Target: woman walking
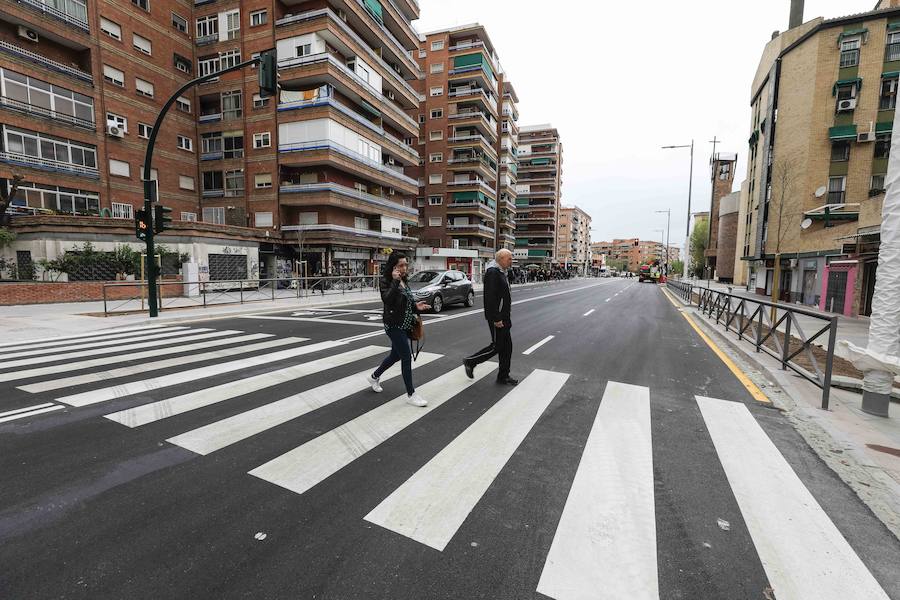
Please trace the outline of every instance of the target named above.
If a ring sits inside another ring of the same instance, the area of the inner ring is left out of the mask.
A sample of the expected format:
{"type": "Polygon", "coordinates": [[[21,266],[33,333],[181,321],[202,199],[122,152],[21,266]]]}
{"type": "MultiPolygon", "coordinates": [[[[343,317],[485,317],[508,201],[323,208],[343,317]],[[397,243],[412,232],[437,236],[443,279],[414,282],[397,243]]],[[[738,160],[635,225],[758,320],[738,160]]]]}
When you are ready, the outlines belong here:
{"type": "Polygon", "coordinates": [[[385,331],[391,342],[391,351],[368,380],[374,392],[381,392],[380,377],[389,368],[397,362],[401,361],[402,375],[408,397],[407,402],[413,406],[424,407],[428,404],[414,389],[412,378],[412,355],[409,335],[413,328],[420,312],[432,308],[424,302],[415,302],[412,293],[407,285],[408,260],[403,253],[394,252],[389,257],[380,282],[380,292],[384,307],[383,320],[385,331]]]}

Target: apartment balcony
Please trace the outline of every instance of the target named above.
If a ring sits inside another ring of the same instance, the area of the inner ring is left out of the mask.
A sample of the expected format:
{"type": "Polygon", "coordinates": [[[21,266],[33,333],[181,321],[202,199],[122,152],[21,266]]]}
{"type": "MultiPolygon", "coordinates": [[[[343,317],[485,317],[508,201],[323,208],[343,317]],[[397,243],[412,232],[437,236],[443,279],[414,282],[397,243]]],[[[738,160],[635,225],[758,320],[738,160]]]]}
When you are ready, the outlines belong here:
{"type": "Polygon", "coordinates": [[[408,207],[388,197],[377,196],[335,183],[297,184],[288,182],[281,185],[279,189],[280,195],[280,204],[288,206],[329,206],[374,215],[383,215],[400,219],[411,224],[417,224],[419,213],[416,208],[408,207]]]}
{"type": "Polygon", "coordinates": [[[473,65],[455,68],[451,68],[448,72],[448,81],[452,83],[469,82],[474,85],[480,86],[496,92],[497,88],[497,80],[493,74],[486,65],[473,65]]]}
{"type": "Polygon", "coordinates": [[[309,165],[328,164],[347,171],[358,174],[368,179],[412,195],[418,193],[418,181],[403,174],[402,167],[383,164],[362,155],[331,140],[314,140],[316,141],[290,142],[279,145],[279,163],[283,165],[309,165]]]}
{"type": "Polygon", "coordinates": [[[494,116],[497,116],[497,100],[484,89],[477,87],[466,86],[449,90],[448,95],[450,104],[466,103],[470,102],[478,104],[494,116]]]}
{"type": "Polygon", "coordinates": [[[223,112],[211,112],[213,113],[202,114],[198,116],[198,123],[202,125],[219,122],[223,120],[223,112]]]}
{"type": "Polygon", "coordinates": [[[74,67],[49,59],[11,43],[0,40],[0,52],[29,62],[45,69],[59,73],[89,84],[93,84],[93,79],[92,74],[74,67]]]}
{"type": "Polygon", "coordinates": [[[381,111],[381,116],[386,119],[395,127],[413,136],[419,136],[419,124],[398,106],[386,98],[381,91],[374,88],[332,54],[326,52],[308,56],[283,59],[277,63],[282,86],[288,86],[292,81],[301,84],[315,81],[333,85],[342,93],[360,104],[366,102],[381,111]]]}
{"type": "Polygon", "coordinates": [[[92,131],[96,131],[96,125],[94,121],[89,120],[47,109],[38,105],[30,104],[0,95],[0,107],[4,108],[8,110],[50,120],[72,126],[92,131]]]}
{"type": "Polygon", "coordinates": [[[455,43],[448,48],[451,58],[454,57],[471,53],[474,50],[480,50],[487,60],[489,64],[495,73],[500,71],[496,58],[484,42],[480,40],[475,40],[455,43]]]}
{"type": "Polygon", "coordinates": [[[0,163],[10,164],[65,175],[71,175],[95,179],[99,179],[99,170],[95,167],[87,167],[60,161],[38,158],[16,153],[6,152],[0,152],[0,163]]]}
{"type": "Polygon", "coordinates": [[[482,237],[492,239],[495,237],[495,229],[481,224],[448,225],[445,228],[448,233],[452,235],[461,235],[482,237]]]}
{"type": "MultiPolygon", "coordinates": [[[[320,35],[326,36],[332,45],[344,45],[356,52],[362,52],[364,59],[371,64],[381,66],[385,83],[394,88],[395,93],[406,99],[408,108],[416,108],[420,101],[420,95],[405,78],[418,79],[423,75],[409,53],[394,53],[388,56],[389,60],[392,56],[398,60],[393,64],[400,68],[400,73],[380,54],[373,50],[372,40],[367,41],[330,8],[323,8],[285,17],[276,21],[276,27],[285,29],[319,20],[323,21],[328,29],[320,31],[320,35]]],[[[375,47],[387,49],[379,42],[375,47]]],[[[291,32],[286,30],[285,34],[279,33],[279,38],[291,32]]]]}
{"type": "Polygon", "coordinates": [[[213,34],[204,36],[195,37],[194,41],[196,46],[200,47],[201,46],[210,45],[219,42],[219,34],[213,34]]]}
{"type": "Polygon", "coordinates": [[[448,138],[448,145],[452,148],[472,148],[490,156],[496,162],[498,158],[496,151],[489,140],[485,136],[478,134],[462,134],[452,136],[448,138]]]}
{"type": "Polygon", "coordinates": [[[484,177],[486,180],[495,180],[497,176],[497,166],[482,158],[474,157],[466,157],[464,158],[453,158],[448,161],[448,169],[453,172],[473,172],[484,177]]]}
{"type": "Polygon", "coordinates": [[[17,4],[22,5],[44,16],[48,16],[55,20],[64,24],[81,33],[90,33],[90,28],[86,8],[83,13],[79,10],[81,7],[74,3],[71,7],[65,6],[63,11],[40,0],[16,0],[17,4]]]}
{"type": "Polygon", "coordinates": [[[499,239],[504,242],[509,243],[514,245],[516,240],[515,234],[504,232],[500,232],[498,235],[499,239]]]}
{"type": "Polygon", "coordinates": [[[496,197],[496,191],[493,185],[488,184],[486,181],[478,179],[472,179],[468,180],[454,180],[447,183],[448,188],[450,188],[454,191],[461,191],[472,190],[481,192],[493,199],[496,197]]]}
{"type": "MultiPolygon", "coordinates": [[[[504,103],[502,110],[502,116],[507,117],[514,123],[518,121],[519,117],[519,113],[517,108],[513,106],[507,106],[507,103],[504,103]]],[[[516,125],[517,130],[519,125],[516,125]]]]}
{"type": "Polygon", "coordinates": [[[470,111],[461,111],[457,113],[449,115],[448,119],[451,125],[455,127],[475,127],[485,136],[492,141],[496,141],[497,137],[497,126],[490,114],[480,111],[472,110],[470,111]]]}
{"type": "Polygon", "coordinates": [[[539,176],[521,177],[518,179],[518,183],[523,185],[530,184],[556,184],[556,176],[547,176],[537,175],[539,176]]]}
{"type": "Polygon", "coordinates": [[[531,145],[545,143],[551,143],[555,144],[560,141],[557,137],[550,135],[535,135],[528,132],[522,132],[520,135],[520,142],[531,145]]]}
{"type": "Polygon", "coordinates": [[[456,215],[475,216],[487,219],[494,219],[496,215],[494,209],[482,202],[472,201],[462,201],[458,202],[451,202],[446,205],[447,215],[456,215]]]}
{"type": "Polygon", "coordinates": [[[365,229],[358,229],[347,226],[332,224],[317,224],[313,225],[285,225],[281,227],[285,240],[297,242],[297,232],[303,233],[303,244],[345,244],[353,246],[379,246],[390,245],[407,249],[414,247],[418,242],[418,238],[384,233],[380,231],[365,229]]]}
{"type": "Polygon", "coordinates": [[[357,0],[359,4],[397,45],[404,49],[413,49],[418,47],[419,35],[413,28],[409,19],[405,16],[395,0],[357,0]]]}

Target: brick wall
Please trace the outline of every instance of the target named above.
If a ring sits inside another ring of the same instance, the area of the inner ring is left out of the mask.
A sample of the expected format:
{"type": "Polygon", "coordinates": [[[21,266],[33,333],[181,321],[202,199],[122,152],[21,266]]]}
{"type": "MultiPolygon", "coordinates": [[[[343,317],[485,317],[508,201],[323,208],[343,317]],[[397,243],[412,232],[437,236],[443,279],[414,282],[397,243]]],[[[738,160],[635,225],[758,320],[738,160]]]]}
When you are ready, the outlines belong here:
{"type": "MultiPolygon", "coordinates": [[[[43,304],[98,301],[103,301],[103,286],[107,283],[123,283],[120,282],[34,282],[32,283],[0,283],[0,306],[31,304],[43,304]]],[[[107,300],[124,300],[134,297],[140,297],[140,288],[138,283],[131,285],[124,285],[107,288],[107,300]]],[[[183,285],[171,281],[167,281],[161,285],[161,294],[163,298],[180,297],[183,293],[183,285]]]]}

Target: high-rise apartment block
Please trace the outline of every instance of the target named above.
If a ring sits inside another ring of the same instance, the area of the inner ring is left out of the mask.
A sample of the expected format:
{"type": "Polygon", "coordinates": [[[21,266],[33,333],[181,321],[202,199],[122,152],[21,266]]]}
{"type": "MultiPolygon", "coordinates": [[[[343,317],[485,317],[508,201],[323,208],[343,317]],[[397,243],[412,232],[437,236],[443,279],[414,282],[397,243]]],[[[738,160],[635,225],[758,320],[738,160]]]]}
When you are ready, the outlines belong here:
{"type": "Polygon", "coordinates": [[[577,207],[560,207],[559,214],[558,235],[556,257],[558,262],[579,273],[586,273],[591,263],[591,248],[590,233],[591,217],[584,211],[577,207]]]}
{"type": "Polygon", "coordinates": [[[537,264],[548,267],[559,262],[555,257],[561,192],[563,153],[558,131],[549,124],[521,127],[519,137],[518,168],[516,208],[516,244],[515,255],[520,264],[537,264]]]}
{"type": "Polygon", "coordinates": [[[511,83],[507,80],[505,75],[501,73],[501,83],[503,95],[500,123],[500,132],[498,153],[499,157],[498,201],[497,240],[496,247],[514,250],[515,244],[518,168],[518,141],[519,133],[518,120],[519,116],[518,107],[519,99],[511,83]]]}

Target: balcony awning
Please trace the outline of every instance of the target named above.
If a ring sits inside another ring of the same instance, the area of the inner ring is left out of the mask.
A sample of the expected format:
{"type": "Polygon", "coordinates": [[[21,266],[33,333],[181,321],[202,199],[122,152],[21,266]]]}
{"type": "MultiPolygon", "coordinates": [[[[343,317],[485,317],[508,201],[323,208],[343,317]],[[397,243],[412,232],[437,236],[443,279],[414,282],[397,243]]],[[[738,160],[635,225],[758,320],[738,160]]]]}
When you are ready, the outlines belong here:
{"type": "Polygon", "coordinates": [[[839,80],[834,84],[833,89],[833,96],[836,96],[838,88],[851,85],[857,85],[857,91],[861,90],[862,86],[862,78],[855,78],[853,79],[839,80]]]}
{"type": "Polygon", "coordinates": [[[829,128],[829,139],[832,140],[856,139],[857,135],[857,124],[848,125],[836,126],[829,128]]]}
{"type": "Polygon", "coordinates": [[[876,123],[875,128],[876,133],[888,133],[892,132],[893,128],[893,122],[887,122],[883,123],[876,123]]]}
{"type": "Polygon", "coordinates": [[[900,71],[893,71],[891,72],[885,72],[881,74],[882,79],[888,79],[900,77],[900,71]]]}
{"type": "Polygon", "coordinates": [[[364,0],[364,5],[373,15],[380,23],[383,23],[383,11],[382,6],[378,0],[364,0]]]}
{"type": "Polygon", "coordinates": [[[868,28],[860,28],[856,29],[847,30],[841,33],[838,39],[838,47],[845,38],[858,36],[863,35],[863,36],[868,34],[868,28]]]}

